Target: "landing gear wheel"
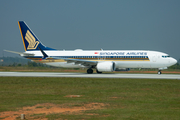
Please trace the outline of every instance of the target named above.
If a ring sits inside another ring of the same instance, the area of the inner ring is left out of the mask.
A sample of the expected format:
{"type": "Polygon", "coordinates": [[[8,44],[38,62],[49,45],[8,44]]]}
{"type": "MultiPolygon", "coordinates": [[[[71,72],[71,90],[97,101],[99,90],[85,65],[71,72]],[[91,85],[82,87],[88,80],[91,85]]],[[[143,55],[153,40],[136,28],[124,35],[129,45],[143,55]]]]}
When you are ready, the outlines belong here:
{"type": "Polygon", "coordinates": [[[158,75],[161,75],[161,71],[158,71],[158,75]]]}
{"type": "Polygon", "coordinates": [[[88,74],[92,74],[93,72],[93,71],[90,67],[87,71],[88,74]]]}
{"type": "Polygon", "coordinates": [[[96,72],[99,74],[103,73],[101,72],[99,72],[96,68],[96,72]]]}

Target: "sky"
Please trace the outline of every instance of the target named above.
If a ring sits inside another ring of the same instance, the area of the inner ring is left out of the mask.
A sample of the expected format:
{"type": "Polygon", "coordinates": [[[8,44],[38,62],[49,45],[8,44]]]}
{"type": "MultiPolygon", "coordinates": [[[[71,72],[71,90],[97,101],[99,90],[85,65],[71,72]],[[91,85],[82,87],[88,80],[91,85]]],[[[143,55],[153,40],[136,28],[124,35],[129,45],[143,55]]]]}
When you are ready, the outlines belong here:
{"type": "Polygon", "coordinates": [[[19,56],[15,54],[2,51],[5,50],[11,50],[13,51],[24,52],[24,48],[21,37],[18,25],[18,21],[25,21],[31,29],[41,41],[45,45],[49,47],[61,50],[72,50],[76,49],[91,50],[100,50],[101,48],[104,50],[150,50],[164,52],[177,59],[180,59],[180,19],[180,0],[50,0],[0,0],[0,57],[5,56],[19,56]]]}

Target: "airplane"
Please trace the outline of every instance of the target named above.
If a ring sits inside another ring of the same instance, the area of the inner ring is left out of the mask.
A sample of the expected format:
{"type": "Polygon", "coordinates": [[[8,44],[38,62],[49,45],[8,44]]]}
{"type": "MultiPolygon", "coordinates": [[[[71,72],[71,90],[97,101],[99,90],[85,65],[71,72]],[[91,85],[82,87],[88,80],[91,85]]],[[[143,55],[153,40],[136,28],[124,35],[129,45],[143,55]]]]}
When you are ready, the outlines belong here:
{"type": "Polygon", "coordinates": [[[129,71],[131,67],[132,68],[156,68],[158,69],[158,73],[160,76],[162,70],[177,63],[177,60],[171,57],[167,54],[162,52],[145,50],[102,50],[104,49],[98,50],[87,50],[77,49],[72,51],[68,50],[59,50],[48,47],[42,44],[42,43],[24,21],[18,21],[18,23],[23,43],[25,51],[26,52],[18,52],[6,50],[5,51],[14,53],[18,54],[23,57],[30,59],[35,62],[43,63],[44,64],[57,67],[72,68],[87,68],[87,72],[88,74],[92,74],[93,73],[93,69],[95,69],[97,73],[108,72],[119,71],[123,71],[121,70],[129,71]]]}

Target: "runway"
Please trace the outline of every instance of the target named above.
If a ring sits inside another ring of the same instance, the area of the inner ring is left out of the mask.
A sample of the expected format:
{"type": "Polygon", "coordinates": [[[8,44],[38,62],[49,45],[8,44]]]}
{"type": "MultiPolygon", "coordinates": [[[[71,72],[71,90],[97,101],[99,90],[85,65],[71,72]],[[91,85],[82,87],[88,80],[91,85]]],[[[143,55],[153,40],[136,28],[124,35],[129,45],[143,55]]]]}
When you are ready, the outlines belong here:
{"type": "Polygon", "coordinates": [[[117,73],[101,74],[94,74],[78,73],[65,73],[49,72],[0,72],[0,76],[3,77],[74,77],[91,78],[132,78],[149,79],[180,79],[180,75],[176,74],[160,74],[162,75],[154,74],[121,74],[117,73]]]}

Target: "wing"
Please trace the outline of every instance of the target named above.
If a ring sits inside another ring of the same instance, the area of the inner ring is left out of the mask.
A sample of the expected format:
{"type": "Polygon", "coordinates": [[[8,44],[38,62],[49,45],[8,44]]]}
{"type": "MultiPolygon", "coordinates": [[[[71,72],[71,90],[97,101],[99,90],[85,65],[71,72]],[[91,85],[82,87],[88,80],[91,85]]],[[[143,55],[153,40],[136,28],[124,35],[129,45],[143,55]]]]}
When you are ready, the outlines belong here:
{"type": "MultiPolygon", "coordinates": [[[[72,63],[79,64],[83,65],[87,67],[91,67],[96,66],[98,62],[96,61],[83,60],[79,59],[73,59],[58,57],[46,57],[45,59],[49,58],[59,60],[64,60],[68,62],[66,63],[72,63]]],[[[43,57],[42,59],[44,59],[43,57]]]]}
{"type": "Polygon", "coordinates": [[[72,63],[79,64],[89,67],[96,66],[97,65],[97,61],[81,60],[82,59],[73,59],[58,57],[48,57],[48,55],[39,47],[38,47],[42,54],[43,54],[43,58],[42,59],[52,58],[55,59],[61,59],[67,61],[67,63],[72,63]]]}
{"type": "Polygon", "coordinates": [[[91,61],[87,60],[75,59],[61,58],[59,58],[64,60],[68,62],[66,63],[71,63],[80,64],[86,66],[92,66],[97,65],[97,61],[91,61]]]}

